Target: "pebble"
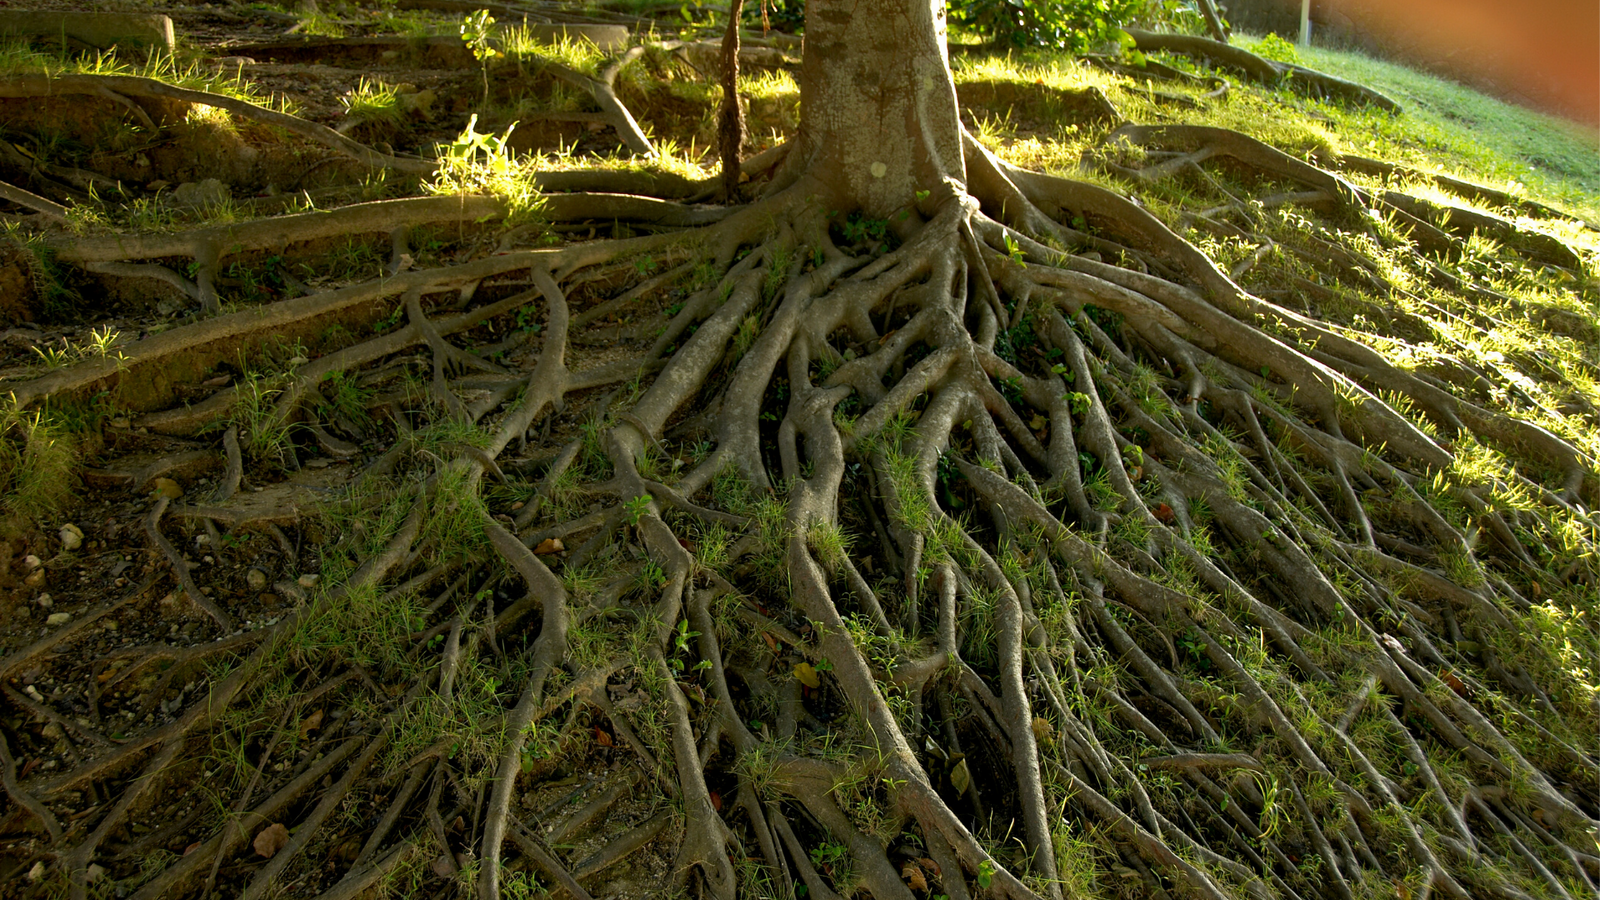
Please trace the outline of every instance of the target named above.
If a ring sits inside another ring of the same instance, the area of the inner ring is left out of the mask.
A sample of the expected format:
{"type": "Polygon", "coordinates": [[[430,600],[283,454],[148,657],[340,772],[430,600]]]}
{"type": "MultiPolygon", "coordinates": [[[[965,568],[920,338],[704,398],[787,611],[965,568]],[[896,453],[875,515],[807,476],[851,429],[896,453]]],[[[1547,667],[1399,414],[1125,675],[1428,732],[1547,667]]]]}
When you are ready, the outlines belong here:
{"type": "Polygon", "coordinates": [[[26,876],[29,882],[38,882],[46,875],[46,868],[43,860],[35,863],[26,876]]]}
{"type": "Polygon", "coordinates": [[[268,574],[263,570],[256,567],[252,567],[246,571],[246,582],[250,589],[254,591],[258,591],[264,588],[268,582],[268,574]]]}
{"type": "Polygon", "coordinates": [[[302,574],[297,580],[297,584],[301,587],[309,589],[315,587],[320,579],[320,575],[314,574],[302,574]]]}
{"type": "Polygon", "coordinates": [[[64,625],[71,621],[72,617],[70,613],[62,612],[54,613],[48,616],[46,624],[50,627],[64,625]]]}
{"type": "Polygon", "coordinates": [[[64,550],[73,551],[82,546],[84,537],[83,531],[76,524],[68,523],[61,527],[59,534],[64,550]]]}
{"type": "Polygon", "coordinates": [[[86,879],[88,883],[94,883],[102,879],[106,874],[107,870],[102,866],[98,864],[91,864],[86,871],[86,879]]]}
{"type": "Polygon", "coordinates": [[[31,554],[24,557],[23,564],[24,569],[29,572],[39,569],[42,565],[42,560],[36,555],[31,554]]]}
{"type": "Polygon", "coordinates": [[[38,568],[29,573],[24,579],[24,584],[28,587],[39,587],[44,585],[46,580],[46,570],[42,568],[38,568]]]}
{"type": "Polygon", "coordinates": [[[53,604],[53,597],[48,593],[43,593],[38,597],[36,601],[38,605],[44,608],[50,608],[53,604]]]}
{"type": "Polygon", "coordinates": [[[25,693],[36,702],[43,702],[43,697],[37,688],[33,684],[29,684],[24,687],[25,693]]]}

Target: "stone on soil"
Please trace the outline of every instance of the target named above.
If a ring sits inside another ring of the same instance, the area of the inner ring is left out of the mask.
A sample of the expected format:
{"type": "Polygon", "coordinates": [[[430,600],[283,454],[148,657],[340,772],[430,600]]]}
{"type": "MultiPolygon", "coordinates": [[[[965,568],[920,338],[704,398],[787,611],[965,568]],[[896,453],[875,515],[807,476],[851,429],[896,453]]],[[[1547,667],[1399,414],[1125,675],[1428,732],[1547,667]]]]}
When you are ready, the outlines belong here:
{"type": "Polygon", "coordinates": [[[59,535],[64,551],[73,551],[82,547],[84,535],[81,529],[73,523],[67,523],[60,528],[59,535]]]}

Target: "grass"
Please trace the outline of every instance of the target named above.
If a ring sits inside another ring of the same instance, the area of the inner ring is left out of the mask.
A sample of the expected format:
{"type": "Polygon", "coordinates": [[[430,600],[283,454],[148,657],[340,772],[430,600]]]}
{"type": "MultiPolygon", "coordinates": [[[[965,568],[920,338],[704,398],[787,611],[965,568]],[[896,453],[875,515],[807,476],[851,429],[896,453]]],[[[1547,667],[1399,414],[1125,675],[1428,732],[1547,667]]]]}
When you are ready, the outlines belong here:
{"type": "Polygon", "coordinates": [[[210,92],[246,101],[282,112],[295,112],[285,97],[261,94],[254,86],[242,78],[238,68],[229,76],[227,67],[213,69],[203,66],[201,57],[183,60],[169,54],[152,54],[147,58],[135,62],[119,58],[114,50],[91,55],[75,55],[41,52],[13,42],[0,44],[0,75],[43,74],[53,76],[81,74],[111,76],[133,76],[154,79],[186,89],[210,92]]]}
{"type": "Polygon", "coordinates": [[[72,497],[77,483],[76,470],[81,443],[58,417],[36,411],[31,413],[9,408],[0,414],[0,510],[24,520],[43,518],[62,508],[72,497]]]}
{"type": "Polygon", "coordinates": [[[1348,124],[1360,122],[1369,133],[1366,148],[1347,137],[1351,152],[1414,164],[1549,201],[1591,219],[1600,216],[1600,157],[1595,134],[1576,124],[1501,101],[1440,78],[1353,52],[1312,47],[1299,49],[1304,65],[1380,90],[1405,105],[1405,115],[1394,119],[1378,114],[1353,114],[1338,109],[1334,117],[1349,116],[1348,124]]]}
{"type": "MultiPolygon", "coordinates": [[[[1137,122],[1172,121],[1238,129],[1296,155],[1325,150],[1384,159],[1431,172],[1446,173],[1559,207],[1591,220],[1600,218],[1600,161],[1596,134],[1570,122],[1513,105],[1437,77],[1357,53],[1313,47],[1297,49],[1303,65],[1377,89],[1403,104],[1403,115],[1313,100],[1289,90],[1235,83],[1225,100],[1181,111],[1152,97],[1154,91],[1195,97],[1199,92],[1168,83],[1137,81],[1113,75],[1059,54],[955,55],[951,62],[957,83],[996,82],[1044,89],[1019,93],[1015,103],[1004,108],[973,110],[974,121],[989,121],[988,142],[1010,162],[1095,181],[1103,177],[1075,169],[1083,153],[1103,136],[1105,127],[1071,123],[1043,127],[1051,93],[1097,88],[1105,92],[1126,119],[1137,122]],[[1019,119],[1036,128],[1017,129],[1019,119]]],[[[1181,68],[1194,69],[1191,61],[1178,57],[1163,60],[1181,68]]],[[[1234,42],[1250,48],[1259,39],[1239,34],[1234,42]]]]}
{"type": "Polygon", "coordinates": [[[378,124],[399,124],[403,119],[405,111],[400,102],[397,89],[377,79],[369,80],[363,76],[356,88],[341,97],[341,103],[344,107],[346,116],[357,120],[378,124]]]}

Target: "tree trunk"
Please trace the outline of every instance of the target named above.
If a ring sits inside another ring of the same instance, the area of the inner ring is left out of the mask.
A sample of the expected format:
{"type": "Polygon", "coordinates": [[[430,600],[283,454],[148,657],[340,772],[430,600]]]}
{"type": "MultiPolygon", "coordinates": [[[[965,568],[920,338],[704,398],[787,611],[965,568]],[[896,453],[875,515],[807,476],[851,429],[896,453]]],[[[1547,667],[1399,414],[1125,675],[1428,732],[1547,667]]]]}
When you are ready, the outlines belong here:
{"type": "Polygon", "coordinates": [[[916,191],[931,190],[943,180],[965,181],[961,136],[954,87],[947,60],[945,7],[940,0],[813,0],[808,4],[801,84],[803,119],[795,160],[832,189],[835,203],[879,218],[915,202],[916,191]]]}

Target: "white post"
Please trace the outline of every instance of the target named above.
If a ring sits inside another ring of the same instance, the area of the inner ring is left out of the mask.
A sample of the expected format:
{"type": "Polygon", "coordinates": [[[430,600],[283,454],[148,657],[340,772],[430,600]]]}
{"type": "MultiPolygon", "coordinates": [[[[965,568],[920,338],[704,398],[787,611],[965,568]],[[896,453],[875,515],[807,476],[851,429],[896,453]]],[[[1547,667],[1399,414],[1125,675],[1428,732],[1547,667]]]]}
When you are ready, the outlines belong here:
{"type": "Polygon", "coordinates": [[[1302,0],[1300,16],[1300,22],[1299,45],[1303,47],[1309,46],[1311,31],[1310,10],[1311,0],[1302,0]]]}

